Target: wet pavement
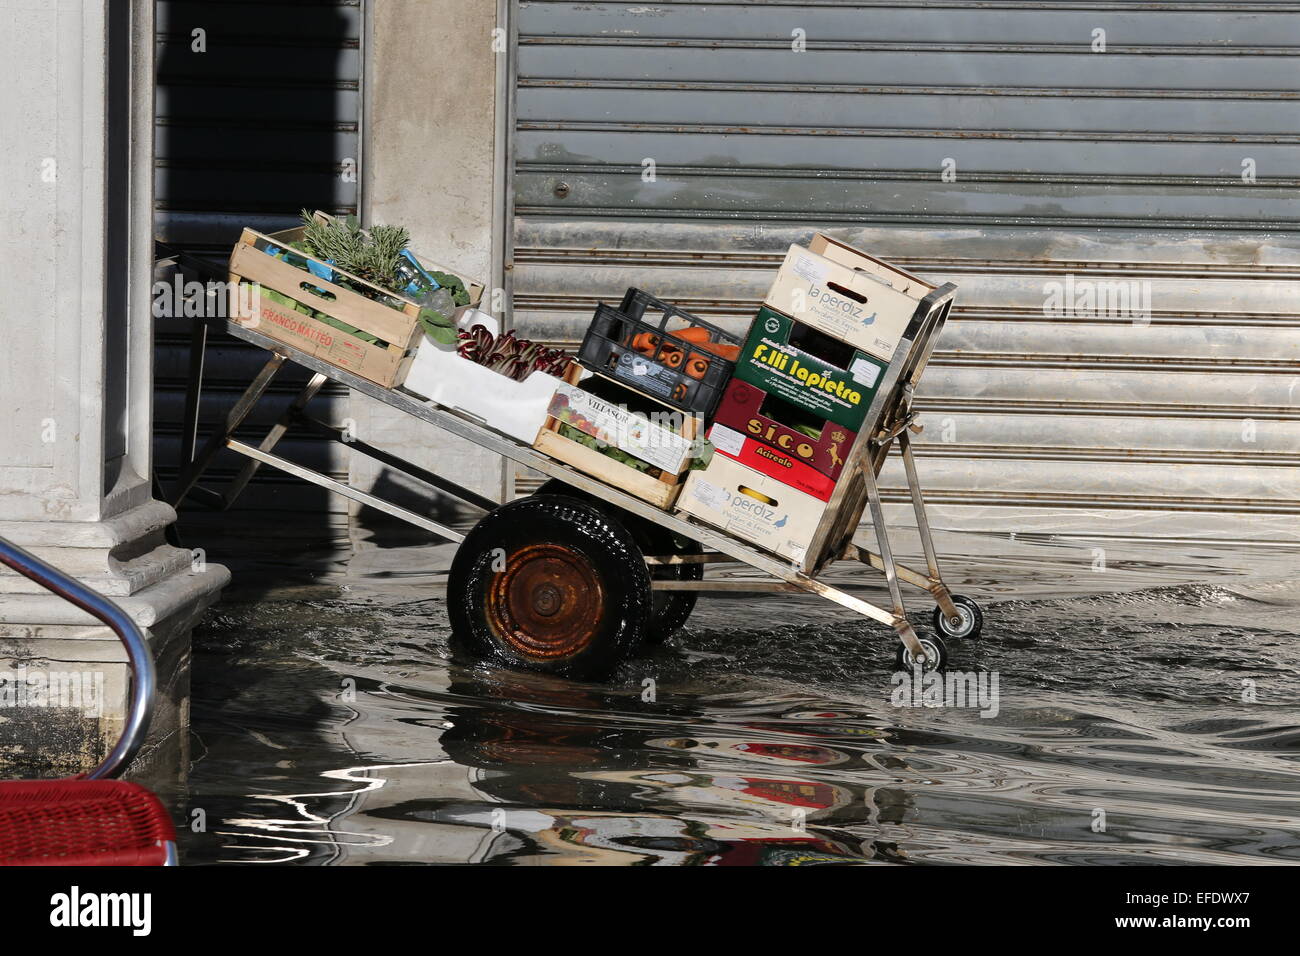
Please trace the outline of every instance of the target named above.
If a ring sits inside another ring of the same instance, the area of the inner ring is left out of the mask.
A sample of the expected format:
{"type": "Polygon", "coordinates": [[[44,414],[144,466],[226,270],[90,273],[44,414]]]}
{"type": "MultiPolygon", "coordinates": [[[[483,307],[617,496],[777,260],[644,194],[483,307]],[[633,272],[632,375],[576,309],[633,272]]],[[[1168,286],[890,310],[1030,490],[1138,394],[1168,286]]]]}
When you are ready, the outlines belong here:
{"type": "MultiPolygon", "coordinates": [[[[683,633],[626,664],[606,684],[577,683],[453,661],[440,586],[451,548],[361,536],[354,556],[337,532],[266,540],[254,529],[230,530],[223,539],[197,526],[211,559],[232,564],[236,583],[195,634],[190,789],[176,799],[185,862],[309,864],[426,863],[694,865],[856,863],[1300,863],[1300,650],[1296,642],[1300,561],[1295,550],[942,533],[938,541],[950,587],[980,600],[986,611],[982,638],[951,646],[956,680],[943,701],[893,676],[893,635],[823,601],[787,594],[703,597],[683,633]]],[[[929,629],[929,605],[914,591],[913,620],[929,629]]],[[[915,540],[903,536],[901,551],[914,558],[915,540]]]]}

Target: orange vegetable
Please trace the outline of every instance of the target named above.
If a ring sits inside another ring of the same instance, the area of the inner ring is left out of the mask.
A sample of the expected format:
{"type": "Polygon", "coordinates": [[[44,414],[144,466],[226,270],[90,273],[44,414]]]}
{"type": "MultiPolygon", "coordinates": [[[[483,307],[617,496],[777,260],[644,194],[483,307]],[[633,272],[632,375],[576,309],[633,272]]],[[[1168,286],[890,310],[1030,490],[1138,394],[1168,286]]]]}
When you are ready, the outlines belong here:
{"type": "Polygon", "coordinates": [[[699,353],[692,353],[686,367],[686,373],[697,380],[703,378],[709,367],[709,360],[699,353]]]}
{"type": "Polygon", "coordinates": [[[659,337],[647,332],[637,333],[632,339],[631,344],[632,349],[642,354],[653,355],[659,343],[659,337]]]}
{"type": "Polygon", "coordinates": [[[683,351],[669,347],[665,347],[661,354],[663,361],[671,368],[680,368],[685,360],[685,354],[683,351]]]}
{"type": "Polygon", "coordinates": [[[684,328],[670,331],[669,334],[675,337],[694,344],[698,344],[710,341],[710,334],[708,330],[702,327],[696,326],[691,326],[684,328]]]}
{"type": "Polygon", "coordinates": [[[740,352],[740,346],[724,343],[700,343],[700,348],[713,354],[733,362],[738,360],[740,352]]]}

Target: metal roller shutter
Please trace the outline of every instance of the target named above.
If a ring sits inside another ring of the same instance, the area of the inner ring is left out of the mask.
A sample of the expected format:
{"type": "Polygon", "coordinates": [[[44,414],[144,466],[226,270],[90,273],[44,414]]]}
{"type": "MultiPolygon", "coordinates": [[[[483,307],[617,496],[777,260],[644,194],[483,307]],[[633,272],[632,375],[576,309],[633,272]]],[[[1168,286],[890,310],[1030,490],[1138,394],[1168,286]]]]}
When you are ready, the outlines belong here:
{"type": "MultiPolygon", "coordinates": [[[[959,284],[957,306],[922,387],[921,475],[941,526],[1001,530],[1009,527],[1294,540],[1300,511],[1300,134],[1300,5],[1284,3],[880,3],[574,3],[525,0],[518,5],[513,296],[516,324],[526,333],[573,345],[598,299],[612,301],[632,284],[744,329],[787,246],[821,227],[930,278],[959,284]],[[1073,289],[1130,291],[1151,308],[1111,313],[1087,308],[1048,311],[1053,282],[1073,289]]],[[[904,501],[902,474],[885,471],[890,499],[904,501]]]]}
{"type": "MultiPolygon", "coordinates": [[[[157,0],[156,9],[157,48],[155,230],[157,237],[203,258],[223,264],[245,224],[269,232],[297,224],[300,208],[321,208],[341,215],[357,213],[361,140],[362,0],[261,1],[257,0],[157,0]]],[[[160,319],[156,321],[155,418],[155,468],[165,485],[176,476],[188,345],[188,324],[160,319]]],[[[266,359],[266,353],[224,335],[213,341],[208,354],[201,422],[211,422],[224,414],[266,359]]],[[[345,512],[344,500],[270,469],[263,469],[240,500],[239,507],[345,512]]],[[[279,445],[280,453],[345,480],[348,462],[331,446],[292,436],[279,445]]],[[[347,414],[346,389],[329,386],[313,404],[314,413],[337,423],[347,414]]],[[[289,366],[274,386],[286,405],[306,377],[289,366]]],[[[232,455],[219,458],[211,473],[214,488],[233,475],[242,461],[232,455]]],[[[270,427],[266,418],[250,421],[250,427],[270,427]]]]}

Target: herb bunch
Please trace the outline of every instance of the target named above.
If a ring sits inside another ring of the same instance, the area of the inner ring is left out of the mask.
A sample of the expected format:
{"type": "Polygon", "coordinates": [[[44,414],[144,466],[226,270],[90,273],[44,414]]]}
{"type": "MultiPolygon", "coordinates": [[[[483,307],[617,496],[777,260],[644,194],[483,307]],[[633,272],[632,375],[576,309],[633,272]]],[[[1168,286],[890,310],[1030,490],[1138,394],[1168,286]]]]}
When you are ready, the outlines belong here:
{"type": "Polygon", "coordinates": [[[355,216],[327,221],[317,220],[311,211],[304,209],[301,214],[305,227],[303,241],[306,252],[364,280],[387,290],[401,293],[401,286],[397,274],[398,259],[410,241],[409,232],[404,227],[377,225],[367,233],[363,232],[355,216]]]}

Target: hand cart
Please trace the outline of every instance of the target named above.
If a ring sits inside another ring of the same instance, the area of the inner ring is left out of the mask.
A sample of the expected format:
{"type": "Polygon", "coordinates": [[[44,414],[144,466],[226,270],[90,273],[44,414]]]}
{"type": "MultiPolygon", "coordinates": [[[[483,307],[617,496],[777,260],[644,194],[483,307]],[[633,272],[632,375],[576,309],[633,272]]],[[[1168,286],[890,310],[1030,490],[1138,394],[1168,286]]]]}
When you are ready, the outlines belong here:
{"type": "Polygon", "coordinates": [[[909,431],[920,432],[912,407],[913,392],[951,308],[956,286],[947,283],[923,298],[885,373],[845,467],[859,469],[863,481],[841,480],[829,503],[843,519],[833,522],[835,539],[813,543],[823,560],[810,572],[692,518],[664,511],[456,412],[377,385],[245,326],[222,320],[196,321],[186,404],[182,472],[169,500],[175,505],[192,493],[223,509],[231,505],[261,465],[268,465],[460,544],[448,583],[449,614],[458,637],[465,631],[475,652],[513,664],[577,677],[600,673],[649,637],[660,637],[684,624],[699,591],[801,591],[816,595],[893,628],[900,640],[898,666],[942,667],[948,658],[944,638],[974,638],[982,627],[981,610],[970,598],[951,594],[942,581],[917,476],[909,431]],[[501,505],[308,416],[305,408],[329,379],[414,417],[551,478],[534,496],[501,505]],[[274,454],[275,446],[292,425],[302,425],[488,514],[467,534],[274,454]],[[205,321],[272,354],[203,448],[194,453],[206,328],[205,321]],[[902,455],[927,566],[925,573],[898,565],[891,551],[876,477],[895,444],[902,455]],[[257,446],[233,437],[287,361],[303,366],[315,373],[257,446]],[[884,573],[892,606],[878,606],[818,579],[824,568],[837,559],[854,560],[884,573]],[[900,584],[927,590],[935,602],[933,621],[937,636],[919,636],[907,619],[900,584]],[[223,493],[197,485],[205,470],[222,447],[249,459],[223,493]],[[738,561],[771,577],[768,581],[704,580],[707,564],[738,561]],[[868,507],[877,550],[853,542],[863,510],[868,507]]]}

